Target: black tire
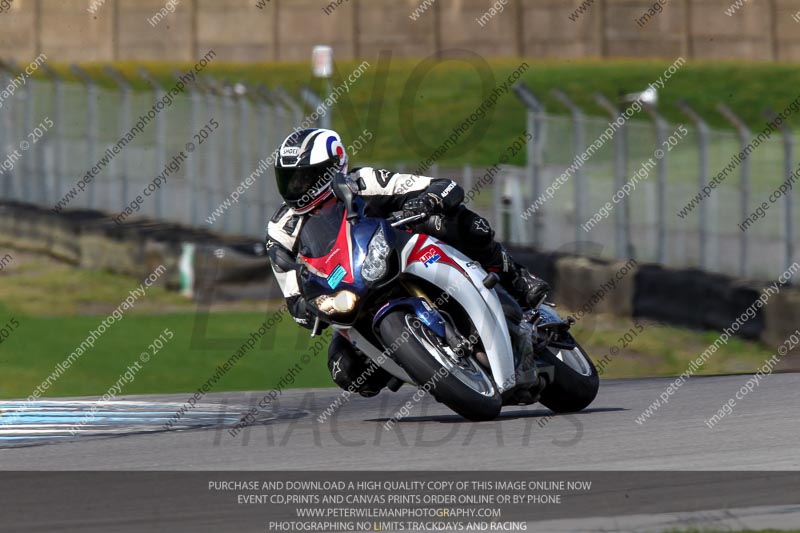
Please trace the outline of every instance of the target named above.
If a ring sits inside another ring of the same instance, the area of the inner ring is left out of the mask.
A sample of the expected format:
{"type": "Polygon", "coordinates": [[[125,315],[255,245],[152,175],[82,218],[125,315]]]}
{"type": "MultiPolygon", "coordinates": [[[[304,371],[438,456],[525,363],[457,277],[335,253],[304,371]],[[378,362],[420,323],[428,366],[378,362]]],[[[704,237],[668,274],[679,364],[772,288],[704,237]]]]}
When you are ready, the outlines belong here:
{"type": "Polygon", "coordinates": [[[538,355],[541,359],[554,366],[555,377],[553,382],[548,384],[541,394],[539,402],[556,413],[567,413],[581,411],[591,404],[599,391],[599,377],[595,366],[583,348],[576,343],[577,348],[583,356],[590,370],[589,375],[583,375],[561,360],[549,350],[558,350],[550,347],[538,355]]]}
{"type": "Polygon", "coordinates": [[[417,336],[426,334],[427,328],[414,315],[403,310],[390,312],[381,322],[379,328],[381,337],[387,347],[404,337],[406,331],[407,341],[399,343],[393,357],[417,384],[429,384],[431,394],[438,400],[463,417],[473,421],[486,421],[495,419],[499,414],[502,407],[502,399],[493,380],[488,373],[482,372],[490,379],[492,395],[485,395],[473,389],[452,373],[448,372],[442,376],[443,365],[434,358],[417,336]]]}

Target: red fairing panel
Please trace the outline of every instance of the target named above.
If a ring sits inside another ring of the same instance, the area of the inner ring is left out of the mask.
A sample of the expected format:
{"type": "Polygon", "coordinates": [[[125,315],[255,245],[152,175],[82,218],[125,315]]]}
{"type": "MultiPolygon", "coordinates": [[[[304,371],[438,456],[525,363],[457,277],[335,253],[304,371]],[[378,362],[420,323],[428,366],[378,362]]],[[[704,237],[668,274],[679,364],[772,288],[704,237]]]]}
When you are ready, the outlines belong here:
{"type": "Polygon", "coordinates": [[[352,257],[351,252],[350,226],[345,215],[343,217],[337,239],[333,246],[332,250],[328,255],[318,258],[309,258],[301,256],[307,265],[319,275],[326,277],[330,276],[334,269],[340,265],[345,269],[346,273],[341,281],[348,283],[353,283],[354,279],[353,270],[351,262],[352,257]]]}
{"type": "Polygon", "coordinates": [[[421,235],[408,256],[408,263],[415,261],[419,261],[427,267],[436,262],[441,262],[454,267],[465,276],[469,277],[460,265],[446,254],[442,249],[434,244],[425,245],[427,237],[421,235]]]}

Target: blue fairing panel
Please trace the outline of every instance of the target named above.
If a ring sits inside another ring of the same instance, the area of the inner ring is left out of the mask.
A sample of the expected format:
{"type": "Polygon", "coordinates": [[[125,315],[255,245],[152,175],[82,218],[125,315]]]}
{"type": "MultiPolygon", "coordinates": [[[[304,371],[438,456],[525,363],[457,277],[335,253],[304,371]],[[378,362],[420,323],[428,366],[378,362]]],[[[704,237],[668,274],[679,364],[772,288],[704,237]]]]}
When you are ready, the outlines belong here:
{"type": "Polygon", "coordinates": [[[414,312],[419,319],[436,334],[442,338],[445,338],[445,321],[436,309],[432,308],[424,298],[417,297],[405,298],[391,301],[383,306],[376,314],[373,320],[373,327],[376,327],[379,322],[390,312],[399,308],[404,308],[414,312]]]}

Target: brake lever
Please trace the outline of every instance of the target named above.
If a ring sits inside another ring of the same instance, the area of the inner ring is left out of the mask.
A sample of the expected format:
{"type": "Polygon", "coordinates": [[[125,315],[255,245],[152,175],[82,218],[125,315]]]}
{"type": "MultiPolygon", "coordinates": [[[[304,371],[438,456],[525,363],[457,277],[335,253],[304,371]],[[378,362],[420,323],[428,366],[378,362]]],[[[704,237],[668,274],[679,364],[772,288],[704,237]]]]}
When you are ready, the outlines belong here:
{"type": "Polygon", "coordinates": [[[393,228],[423,219],[427,218],[429,215],[422,213],[419,214],[410,216],[411,217],[402,218],[390,224],[392,228],[393,228]]]}

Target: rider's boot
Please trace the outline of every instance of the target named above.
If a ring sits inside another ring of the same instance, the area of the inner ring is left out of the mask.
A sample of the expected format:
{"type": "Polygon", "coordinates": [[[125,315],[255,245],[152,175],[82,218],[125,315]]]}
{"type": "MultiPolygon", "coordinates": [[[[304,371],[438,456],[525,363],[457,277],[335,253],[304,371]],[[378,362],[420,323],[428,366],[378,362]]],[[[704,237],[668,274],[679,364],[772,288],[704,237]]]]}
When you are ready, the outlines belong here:
{"type": "Polygon", "coordinates": [[[334,382],[342,389],[352,392],[357,392],[364,397],[371,397],[377,395],[384,387],[388,385],[392,377],[389,373],[379,367],[358,350],[341,333],[335,333],[332,337],[328,355],[328,367],[334,382]]]}
{"type": "Polygon", "coordinates": [[[500,283],[524,308],[533,308],[542,302],[550,291],[550,287],[548,283],[532,274],[527,268],[515,262],[506,249],[498,245],[493,266],[488,269],[497,273],[500,278],[500,283]]]}

